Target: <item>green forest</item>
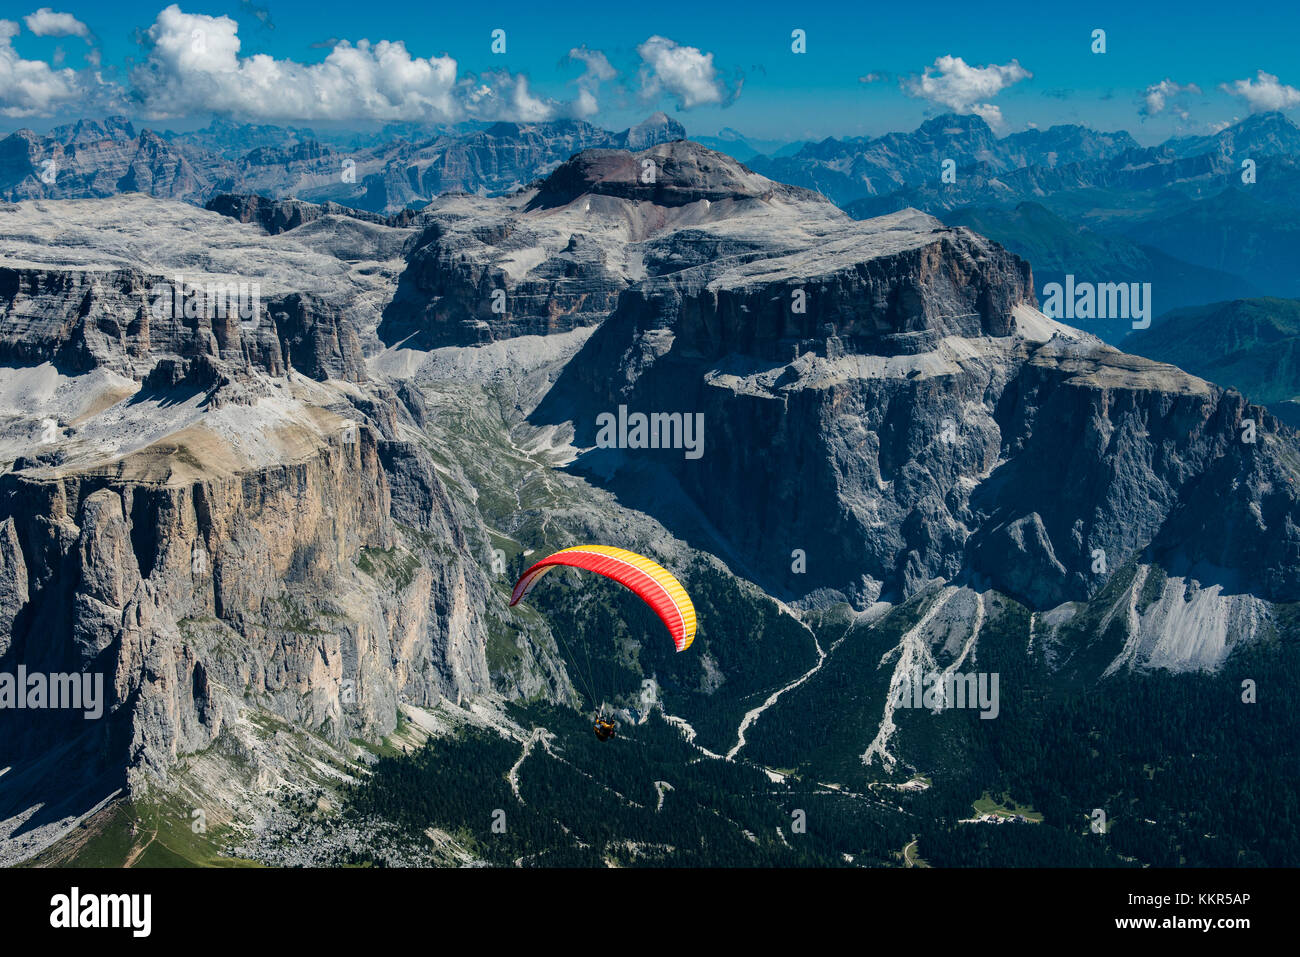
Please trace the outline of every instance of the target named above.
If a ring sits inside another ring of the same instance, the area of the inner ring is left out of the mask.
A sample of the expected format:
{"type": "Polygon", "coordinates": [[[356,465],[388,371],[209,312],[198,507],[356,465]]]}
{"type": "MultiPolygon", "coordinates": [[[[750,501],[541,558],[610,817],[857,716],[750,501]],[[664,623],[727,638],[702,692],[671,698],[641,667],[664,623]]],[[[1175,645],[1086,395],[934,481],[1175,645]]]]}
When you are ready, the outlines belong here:
{"type": "MultiPolygon", "coordinates": [[[[518,797],[507,776],[521,756],[521,742],[482,727],[431,739],[419,751],[383,757],[348,797],[345,814],[394,822],[414,838],[432,826],[450,833],[480,861],[499,866],[1003,866],[1007,867],[1294,866],[1300,863],[1300,752],[1291,733],[1293,689],[1300,685],[1296,609],[1281,608],[1270,637],[1239,649],[1217,673],[1142,672],[1081,681],[1080,669],[1029,645],[1029,612],[1012,600],[990,595],[978,646],[979,668],[1000,675],[1001,708],[993,721],[972,710],[900,711],[894,747],[901,764],[889,772],[860,758],[880,719],[890,671],[879,663],[934,597],[923,593],[869,626],[835,613],[801,624],[701,562],[684,575],[703,621],[694,653],[711,655],[726,678],[714,687],[702,681],[699,661],[676,653],[642,603],[614,586],[544,588],[534,593],[585,700],[583,713],[539,702],[509,705],[509,717],[523,729],[547,728],[549,747],[536,743],[518,769],[518,797]],[[733,743],[744,712],[815,665],[814,637],[828,656],[825,666],[782,698],[746,731],[746,745],[734,761],[707,757],[696,744],[722,755],[733,743]],[[601,743],[590,733],[594,697],[631,708],[613,742],[601,743]],[[637,711],[640,682],[654,676],[664,712],[688,719],[699,735],[693,745],[657,710],[637,711]],[[972,820],[979,804],[1008,809],[1003,823],[972,820]],[[897,788],[915,775],[925,775],[924,791],[897,788]],[[1245,681],[1253,682],[1255,701],[1242,701],[1245,681]],[[1009,808],[1033,809],[1012,820],[1009,808]]],[[[1088,655],[1102,655],[1110,636],[1097,635],[1088,655]]]]}

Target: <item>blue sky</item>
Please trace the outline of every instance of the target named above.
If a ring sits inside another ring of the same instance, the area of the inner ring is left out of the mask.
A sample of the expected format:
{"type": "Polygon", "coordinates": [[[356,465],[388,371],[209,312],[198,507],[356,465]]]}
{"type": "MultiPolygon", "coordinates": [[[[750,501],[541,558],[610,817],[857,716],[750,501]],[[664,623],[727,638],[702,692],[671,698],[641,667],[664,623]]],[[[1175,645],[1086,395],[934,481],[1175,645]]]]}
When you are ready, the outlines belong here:
{"type": "MultiPolygon", "coordinates": [[[[0,52],[2,126],[44,126],[115,106],[156,127],[200,126],[215,111],[243,121],[293,123],[294,97],[334,104],[296,122],[327,126],[331,108],[340,123],[356,125],[396,118],[494,119],[577,114],[603,126],[620,129],[659,107],[676,116],[692,135],[709,135],[730,126],[751,137],[783,141],[912,129],[925,118],[954,108],[994,118],[1003,132],[1070,121],[1105,129],[1127,129],[1144,142],[1209,129],[1277,103],[1292,112],[1300,100],[1300,70],[1294,51],[1300,36],[1300,12],[1284,3],[1182,3],[1161,8],[1136,2],[1057,5],[1046,3],[778,3],[716,4],[667,2],[406,4],[325,0],[178,4],[187,17],[229,17],[236,25],[241,61],[261,53],[296,69],[322,65],[338,41],[401,41],[411,59],[440,58],[438,79],[411,79],[406,63],[392,68],[412,88],[393,91],[381,78],[378,93],[406,101],[373,111],[374,95],[352,95],[347,72],[319,76],[306,69],[274,92],[222,87],[221,67],[200,76],[191,56],[157,61],[142,81],[139,66],[159,57],[156,22],[167,3],[127,0],[111,5],[40,0],[23,5],[3,0],[0,18],[16,25],[0,52]],[[41,36],[23,20],[45,2],[85,27],[88,35],[41,36]],[[574,47],[599,52],[608,64],[599,81],[568,55],[574,47]],[[806,30],[807,53],[791,52],[791,30],[806,30]],[[1093,29],[1106,30],[1107,53],[1090,52],[1093,29]],[[506,54],[491,52],[491,32],[506,30],[506,54]],[[958,78],[936,65],[939,57],[961,58],[958,78]],[[1247,96],[1229,94],[1220,86],[1248,80],[1247,96]],[[1164,80],[1166,94],[1148,103],[1144,94],[1164,80]],[[1260,71],[1278,77],[1274,87],[1261,87],[1260,71]],[[312,85],[327,82],[345,87],[320,94],[312,85]],[[54,91],[46,101],[36,85],[46,80],[54,91]],[[967,94],[964,85],[985,86],[984,94],[967,94]],[[579,106],[579,92],[585,85],[592,97],[579,106]],[[651,37],[664,38],[652,51],[645,48],[651,37]],[[87,66],[99,58],[98,76],[87,66]]],[[[191,19],[173,20],[172,31],[188,35],[191,19]]]]}

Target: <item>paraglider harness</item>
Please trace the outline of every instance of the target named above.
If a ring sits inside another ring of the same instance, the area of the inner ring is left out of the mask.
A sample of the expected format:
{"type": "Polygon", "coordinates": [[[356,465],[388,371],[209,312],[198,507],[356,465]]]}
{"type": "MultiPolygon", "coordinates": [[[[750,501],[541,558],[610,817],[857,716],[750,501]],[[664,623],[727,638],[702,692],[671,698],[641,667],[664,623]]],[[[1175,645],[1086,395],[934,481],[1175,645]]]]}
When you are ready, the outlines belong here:
{"type": "Polygon", "coordinates": [[[603,742],[608,740],[615,735],[616,729],[615,723],[611,720],[602,717],[597,719],[596,723],[594,726],[594,731],[598,739],[603,742]]]}

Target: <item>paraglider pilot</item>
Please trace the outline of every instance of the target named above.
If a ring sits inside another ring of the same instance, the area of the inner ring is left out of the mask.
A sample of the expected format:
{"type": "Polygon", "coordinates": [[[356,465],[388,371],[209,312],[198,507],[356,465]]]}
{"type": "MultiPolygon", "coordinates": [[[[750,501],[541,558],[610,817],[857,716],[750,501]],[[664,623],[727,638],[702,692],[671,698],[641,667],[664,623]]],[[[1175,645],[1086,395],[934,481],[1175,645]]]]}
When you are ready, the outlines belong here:
{"type": "MultiPolygon", "coordinates": [[[[667,629],[677,652],[685,651],[693,642],[697,626],[696,611],[683,585],[665,568],[643,555],[616,547],[597,545],[578,545],[562,549],[539,561],[524,571],[514,586],[509,604],[513,607],[525,598],[542,576],[555,567],[571,567],[585,570],[613,580],[628,588],[649,605],[667,629]]],[[[616,734],[616,725],[613,720],[606,718],[602,709],[593,728],[598,739],[604,743],[616,734]]],[[[588,680],[586,691],[595,700],[595,692],[588,680]]]]}

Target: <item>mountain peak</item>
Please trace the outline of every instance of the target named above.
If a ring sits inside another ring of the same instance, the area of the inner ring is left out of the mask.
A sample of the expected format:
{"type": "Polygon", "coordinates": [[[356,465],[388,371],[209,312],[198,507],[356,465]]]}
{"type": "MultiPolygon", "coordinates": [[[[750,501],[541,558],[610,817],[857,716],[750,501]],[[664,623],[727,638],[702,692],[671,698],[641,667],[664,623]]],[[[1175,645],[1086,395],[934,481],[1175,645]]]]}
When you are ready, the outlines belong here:
{"type": "Polygon", "coordinates": [[[1250,115],[1239,122],[1221,132],[1218,136],[1230,138],[1239,148],[1247,138],[1252,143],[1267,140],[1271,143],[1286,147],[1288,152],[1300,148],[1300,127],[1284,114],[1278,111],[1269,111],[1250,115]]]}
{"type": "Polygon", "coordinates": [[[1241,129],[1256,128],[1268,126],[1282,126],[1286,128],[1299,129],[1293,121],[1280,111],[1273,110],[1252,114],[1235,124],[1234,128],[1241,129]]]}
{"type": "Polygon", "coordinates": [[[789,192],[792,188],[778,184],[750,170],[733,158],[692,141],[682,139],[656,145],[638,152],[608,149],[589,149],[576,154],[544,180],[529,208],[552,208],[565,205],[583,195],[605,195],[671,207],[684,205],[704,199],[711,201],[760,197],[777,191],[789,192]],[[646,182],[647,161],[653,162],[653,182],[646,182]]]}
{"type": "Polygon", "coordinates": [[[628,149],[641,150],[658,143],[668,142],[686,138],[685,128],[662,111],[657,111],[638,124],[629,128],[621,136],[628,149]]]}
{"type": "Polygon", "coordinates": [[[54,128],[49,135],[54,139],[65,144],[78,143],[89,143],[104,140],[128,140],[136,137],[136,132],[131,122],[125,116],[109,116],[102,120],[83,118],[73,123],[54,128]]]}
{"type": "Polygon", "coordinates": [[[1288,117],[1279,111],[1268,111],[1249,115],[1238,122],[1212,134],[1202,136],[1176,137],[1167,141],[1163,146],[1179,156],[1187,157],[1216,152],[1231,154],[1252,155],[1256,158],[1281,154],[1300,152],[1300,128],[1288,117]]]}
{"type": "Polygon", "coordinates": [[[993,130],[983,118],[975,114],[960,114],[950,113],[938,116],[924,122],[917,129],[916,133],[932,136],[978,135],[993,136],[993,130]]]}

